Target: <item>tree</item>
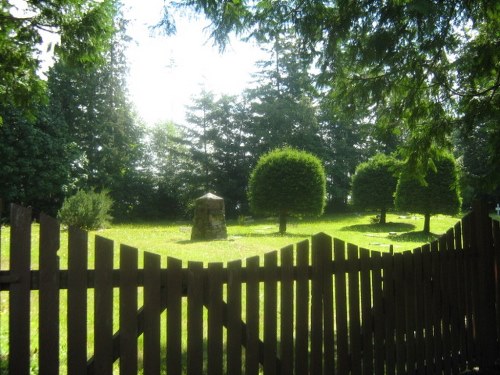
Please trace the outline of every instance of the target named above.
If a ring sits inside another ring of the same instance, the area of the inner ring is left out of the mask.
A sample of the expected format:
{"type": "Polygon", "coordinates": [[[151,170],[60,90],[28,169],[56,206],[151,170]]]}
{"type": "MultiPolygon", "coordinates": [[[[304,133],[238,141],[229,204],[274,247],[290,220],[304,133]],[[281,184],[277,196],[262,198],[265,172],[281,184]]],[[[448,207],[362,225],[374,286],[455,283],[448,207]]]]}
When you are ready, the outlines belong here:
{"type": "Polygon", "coordinates": [[[379,224],[386,224],[386,211],[394,206],[394,195],[398,180],[396,173],[397,162],[394,158],[381,154],[377,154],[366,162],[359,164],[352,179],[352,199],[355,206],[365,209],[375,209],[380,210],[380,217],[379,224]]]}
{"type": "MultiPolygon", "coordinates": [[[[471,122],[475,126],[485,124],[491,133],[489,138],[490,150],[487,162],[489,166],[488,179],[496,185],[500,183],[498,169],[500,154],[500,127],[497,122],[500,96],[500,35],[498,31],[500,19],[500,7],[492,0],[466,1],[447,0],[438,2],[429,0],[415,1],[332,1],[272,0],[216,2],[205,0],[175,2],[176,6],[191,8],[207,17],[211,22],[212,37],[224,49],[232,31],[245,37],[254,36],[261,39],[265,36],[270,39],[285,28],[293,30],[298,36],[301,48],[313,54],[321,70],[318,82],[325,90],[335,92],[345,110],[355,108],[356,119],[361,120],[369,116],[373,118],[373,123],[387,134],[398,133],[405,139],[405,153],[409,168],[424,176],[432,147],[449,147],[449,135],[455,127],[467,128],[471,122]]],[[[170,14],[167,5],[164,25],[172,27],[170,14]]]]}
{"type": "Polygon", "coordinates": [[[446,153],[437,157],[429,168],[425,177],[425,181],[420,180],[415,174],[408,170],[404,170],[401,174],[397,185],[395,197],[395,204],[397,209],[417,213],[423,214],[425,218],[423,233],[430,233],[430,219],[431,215],[440,214],[454,215],[459,213],[461,204],[461,200],[456,162],[452,155],[446,153]]]}
{"type": "Polygon", "coordinates": [[[258,214],[277,214],[279,218],[279,232],[283,235],[286,231],[287,219],[288,215],[322,215],[325,205],[326,183],[324,170],[320,160],[310,153],[290,148],[284,148],[272,151],[261,157],[251,174],[249,182],[249,200],[252,211],[258,214]]]}

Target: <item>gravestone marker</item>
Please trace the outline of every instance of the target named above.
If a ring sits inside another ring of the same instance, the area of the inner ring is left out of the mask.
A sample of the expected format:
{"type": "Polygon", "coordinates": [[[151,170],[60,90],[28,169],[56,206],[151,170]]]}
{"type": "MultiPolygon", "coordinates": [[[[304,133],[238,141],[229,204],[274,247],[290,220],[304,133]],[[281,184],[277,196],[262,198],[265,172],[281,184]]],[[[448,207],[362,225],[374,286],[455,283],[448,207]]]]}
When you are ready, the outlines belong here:
{"type": "Polygon", "coordinates": [[[227,238],[227,230],[225,222],[225,210],[223,198],[217,196],[213,194],[209,193],[197,199],[196,199],[194,215],[194,221],[191,236],[191,240],[202,240],[225,239],[227,238]]]}

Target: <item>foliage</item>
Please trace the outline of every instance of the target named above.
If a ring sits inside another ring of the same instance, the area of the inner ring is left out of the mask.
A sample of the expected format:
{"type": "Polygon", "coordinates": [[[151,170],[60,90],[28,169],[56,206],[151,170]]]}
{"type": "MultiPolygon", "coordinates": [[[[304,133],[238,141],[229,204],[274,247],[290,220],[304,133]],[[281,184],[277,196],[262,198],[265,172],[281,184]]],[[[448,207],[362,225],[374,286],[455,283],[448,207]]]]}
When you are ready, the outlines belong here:
{"type": "Polygon", "coordinates": [[[326,182],[324,170],[320,160],[310,153],[290,148],[275,149],[261,157],[251,174],[249,184],[249,200],[252,211],[261,214],[277,214],[280,218],[280,233],[286,233],[286,219],[288,215],[322,215],[325,206],[326,182]]]}
{"type": "MultiPolygon", "coordinates": [[[[492,190],[499,184],[500,128],[497,123],[500,95],[500,72],[499,43],[500,7],[492,0],[468,1],[361,1],[353,2],[343,1],[260,0],[253,2],[235,1],[219,3],[205,0],[185,0],[174,3],[178,7],[187,7],[205,15],[211,22],[212,37],[222,48],[226,47],[231,31],[245,37],[254,37],[258,40],[271,40],[284,30],[290,30],[297,35],[302,50],[312,55],[321,69],[317,82],[336,97],[338,108],[352,115],[350,120],[356,123],[369,122],[388,140],[399,137],[406,143],[399,149],[406,155],[408,167],[422,176],[427,172],[427,163],[433,156],[428,152],[435,147],[448,148],[450,132],[458,127],[464,130],[482,127],[488,130],[487,180],[492,182],[487,189],[492,190]]],[[[168,22],[169,8],[167,4],[166,13],[168,22]]]]}
{"type": "Polygon", "coordinates": [[[110,211],[114,201],[109,197],[108,192],[104,191],[98,193],[92,190],[89,191],[79,190],[76,194],[65,199],[58,215],[59,220],[64,224],[70,226],[75,226],[87,230],[93,230],[107,227],[111,221],[110,211]]]}
{"type": "Polygon", "coordinates": [[[376,209],[381,211],[380,216],[380,223],[385,225],[386,219],[386,211],[394,206],[394,195],[398,179],[397,174],[398,163],[394,158],[381,154],[377,154],[366,162],[359,164],[352,179],[352,199],[355,206],[364,209],[376,209]]]}
{"type": "Polygon", "coordinates": [[[430,225],[429,221],[431,215],[439,214],[454,215],[459,213],[461,204],[461,199],[456,162],[452,155],[444,153],[433,162],[435,169],[430,166],[425,177],[425,183],[420,180],[410,171],[406,170],[401,173],[396,189],[395,202],[397,209],[425,215],[424,232],[428,233],[430,230],[430,225]]]}

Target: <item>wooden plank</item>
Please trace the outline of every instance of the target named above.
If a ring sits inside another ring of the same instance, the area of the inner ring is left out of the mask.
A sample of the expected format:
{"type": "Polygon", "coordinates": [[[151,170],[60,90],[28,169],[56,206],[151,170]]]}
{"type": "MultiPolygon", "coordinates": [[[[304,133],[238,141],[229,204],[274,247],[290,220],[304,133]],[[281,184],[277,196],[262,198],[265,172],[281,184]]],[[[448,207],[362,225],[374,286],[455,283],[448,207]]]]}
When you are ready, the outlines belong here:
{"type": "Polygon", "coordinates": [[[416,345],[414,333],[416,329],[415,322],[416,318],[415,307],[415,297],[416,293],[415,288],[415,270],[413,262],[414,254],[407,250],[403,255],[404,289],[403,293],[405,294],[404,302],[405,312],[404,310],[405,318],[405,330],[406,346],[405,350],[406,354],[406,373],[416,373],[416,345]]]}
{"type": "Polygon", "coordinates": [[[425,359],[425,373],[434,373],[434,340],[433,323],[434,319],[433,310],[433,293],[432,266],[431,252],[429,244],[422,246],[422,267],[423,289],[423,294],[424,302],[423,300],[424,311],[423,315],[424,325],[424,337],[425,359]]]}
{"type": "Polygon", "coordinates": [[[227,369],[229,375],[241,375],[242,371],[242,339],[241,324],[242,306],[241,302],[242,294],[242,278],[241,274],[242,268],[242,264],[241,260],[229,262],[227,266],[228,270],[227,295],[228,315],[227,338],[227,369]]]}
{"type": "Polygon", "coordinates": [[[416,367],[416,374],[425,374],[425,344],[424,340],[425,328],[425,324],[424,311],[425,307],[424,298],[424,287],[422,257],[422,248],[413,249],[413,264],[415,272],[414,284],[415,296],[415,316],[414,320],[415,328],[415,345],[416,367]]]}
{"type": "Polygon", "coordinates": [[[360,253],[360,263],[361,295],[362,333],[362,339],[363,359],[362,366],[363,374],[373,374],[373,313],[371,304],[372,294],[370,275],[370,252],[363,248],[360,253]]]}
{"type": "Polygon", "coordinates": [[[260,305],[259,266],[259,256],[247,258],[246,263],[247,278],[246,289],[246,339],[245,362],[245,374],[251,375],[255,375],[259,374],[259,335],[260,305]]]}
{"type": "Polygon", "coordinates": [[[68,301],[67,307],[68,341],[68,349],[67,354],[69,375],[86,373],[87,347],[87,275],[88,253],[88,233],[80,229],[71,226],[68,230],[68,289],[67,293],[68,301]]]}
{"type": "Polygon", "coordinates": [[[276,374],[277,364],[277,252],[271,252],[264,255],[264,332],[264,373],[267,375],[271,375],[276,374]]]}
{"type": "Polygon", "coordinates": [[[349,372],[350,365],[348,347],[347,299],[346,286],[346,270],[347,272],[345,257],[345,243],[338,239],[334,239],[335,285],[335,308],[336,312],[337,344],[337,369],[340,374],[345,374],[349,372]]]}
{"type": "Polygon", "coordinates": [[[391,375],[395,375],[395,365],[396,361],[395,356],[395,309],[394,286],[394,259],[392,254],[388,253],[384,253],[382,256],[383,270],[383,292],[385,304],[385,314],[386,318],[385,325],[385,340],[386,362],[386,374],[391,375]]]}
{"type": "Polygon", "coordinates": [[[440,260],[441,260],[437,242],[435,241],[431,243],[431,271],[433,294],[432,298],[433,314],[434,351],[434,373],[442,373],[443,369],[443,355],[442,332],[442,313],[441,304],[442,298],[441,294],[442,288],[441,289],[440,264],[440,260]]]}
{"type": "Polygon", "coordinates": [[[441,236],[439,240],[440,264],[440,270],[441,300],[442,335],[443,359],[443,374],[451,374],[451,346],[450,323],[450,309],[449,292],[447,286],[448,281],[449,253],[447,250],[447,240],[446,236],[441,236]]]}
{"type": "Polygon", "coordinates": [[[323,291],[322,284],[324,279],[323,274],[324,270],[321,249],[318,245],[321,243],[318,239],[319,234],[312,237],[312,260],[311,293],[311,325],[310,368],[309,373],[314,374],[319,374],[323,373],[323,291]]]}
{"type": "Polygon", "coordinates": [[[15,205],[11,205],[11,214],[10,218],[11,224],[10,251],[10,268],[11,274],[18,278],[18,282],[10,284],[9,295],[9,374],[30,374],[30,269],[31,261],[30,257],[31,227],[31,221],[32,213],[31,209],[22,207],[15,205]]]}
{"type": "Polygon", "coordinates": [[[464,371],[467,367],[467,357],[466,334],[466,304],[467,294],[465,288],[466,283],[465,260],[465,252],[461,246],[461,226],[459,222],[455,227],[454,234],[455,232],[455,245],[457,250],[456,259],[456,283],[458,299],[457,300],[457,306],[458,310],[457,312],[459,323],[459,331],[458,333],[459,337],[458,341],[459,349],[459,367],[460,371],[464,371]]]}
{"type": "Polygon", "coordinates": [[[113,366],[113,284],[112,275],[114,254],[113,253],[113,241],[99,236],[95,236],[95,243],[94,302],[94,359],[95,373],[100,374],[111,374],[113,366]]]}
{"type": "Polygon", "coordinates": [[[166,366],[168,374],[182,374],[182,309],[182,261],[168,256],[167,261],[166,289],[167,295],[167,349],[166,366]]]}
{"type": "Polygon", "coordinates": [[[223,364],[223,345],[222,304],[223,300],[222,279],[222,275],[223,267],[222,263],[210,263],[208,266],[208,338],[208,356],[207,360],[208,372],[209,375],[217,375],[222,374],[223,364]]]}
{"type": "Polygon", "coordinates": [[[138,368],[138,347],[137,338],[138,334],[137,323],[138,294],[137,287],[137,282],[138,252],[135,248],[122,244],[120,247],[120,296],[119,300],[120,312],[119,318],[120,340],[120,375],[137,374],[138,368]]]}
{"type": "MultiPolygon", "coordinates": [[[[380,252],[372,251],[371,254],[371,262],[373,267],[372,274],[372,285],[374,317],[373,321],[374,341],[374,374],[381,375],[385,374],[385,317],[384,308],[383,289],[382,287],[383,283],[381,271],[382,269],[382,257],[380,252]]],[[[359,251],[363,252],[367,250],[362,249],[359,251]]]]}
{"type": "MultiPolygon", "coordinates": [[[[354,375],[362,373],[362,364],[364,361],[366,352],[363,350],[363,357],[361,354],[361,340],[362,336],[361,332],[360,315],[360,293],[359,278],[360,262],[358,252],[358,247],[349,243],[347,246],[348,262],[348,277],[349,317],[350,356],[351,362],[351,373],[354,375]]],[[[368,348],[364,347],[363,349],[368,349],[371,354],[372,350],[372,345],[368,348]]],[[[371,304],[370,307],[370,320],[372,320],[371,313],[371,304]]],[[[371,331],[369,336],[371,339],[371,331]]],[[[368,279],[369,277],[369,270],[368,272],[368,279]]],[[[368,332],[362,332],[365,334],[368,332]]]]}
{"type": "Polygon", "coordinates": [[[188,295],[187,318],[187,375],[201,374],[203,371],[203,295],[204,291],[203,274],[203,262],[188,262],[188,282],[187,291],[188,295]]]}
{"type": "Polygon", "coordinates": [[[321,238],[321,261],[323,270],[322,273],[323,316],[323,327],[324,331],[323,335],[324,339],[323,345],[324,365],[324,373],[333,373],[335,370],[335,357],[334,324],[334,310],[333,285],[332,237],[323,234],[317,239],[321,238]]]}
{"type": "Polygon", "coordinates": [[[496,288],[495,292],[497,309],[496,310],[496,318],[497,336],[500,340],[500,222],[493,219],[493,230],[494,252],[494,257],[495,279],[496,277],[495,284],[496,288]]]}
{"type": "Polygon", "coordinates": [[[309,282],[308,274],[309,264],[309,241],[305,240],[297,244],[297,253],[296,268],[297,272],[296,285],[296,301],[295,305],[296,317],[295,350],[295,375],[306,374],[308,370],[309,348],[308,346],[309,342],[309,282]]]}
{"type": "Polygon", "coordinates": [[[455,248],[455,237],[453,229],[447,230],[446,239],[447,237],[448,263],[447,292],[449,300],[450,319],[451,361],[451,372],[454,374],[459,373],[460,364],[459,360],[460,352],[459,344],[460,344],[459,332],[461,323],[458,314],[459,297],[458,278],[462,278],[462,275],[457,275],[457,256],[458,252],[455,248]]]}
{"type": "Polygon", "coordinates": [[[160,326],[161,304],[161,274],[160,270],[161,264],[161,258],[159,255],[145,252],[144,255],[144,343],[144,375],[152,375],[159,374],[161,366],[160,355],[160,326]]]}
{"type": "Polygon", "coordinates": [[[398,374],[406,374],[406,358],[405,335],[406,331],[405,322],[405,292],[404,287],[405,279],[404,281],[403,254],[399,253],[394,255],[394,275],[395,297],[395,335],[396,357],[396,369],[398,374]]]}
{"type": "Polygon", "coordinates": [[[293,326],[294,322],[293,315],[294,308],[293,299],[294,290],[293,285],[293,246],[289,246],[282,249],[280,253],[281,271],[280,277],[281,285],[280,291],[281,307],[281,323],[280,327],[281,337],[280,344],[281,374],[293,374],[293,326]]]}
{"type": "Polygon", "coordinates": [[[60,226],[58,221],[42,213],[40,216],[40,234],[39,257],[40,280],[39,289],[39,373],[51,375],[59,372],[59,351],[54,349],[60,347],[59,306],[60,297],[59,290],[59,259],[57,252],[60,247],[60,226]]]}

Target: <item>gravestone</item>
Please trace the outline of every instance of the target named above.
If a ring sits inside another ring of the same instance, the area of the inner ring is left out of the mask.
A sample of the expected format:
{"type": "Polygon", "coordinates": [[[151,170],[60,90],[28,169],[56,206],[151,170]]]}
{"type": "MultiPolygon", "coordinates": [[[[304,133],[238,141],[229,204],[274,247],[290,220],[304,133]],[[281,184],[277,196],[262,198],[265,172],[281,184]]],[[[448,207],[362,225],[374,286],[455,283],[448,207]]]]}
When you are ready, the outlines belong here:
{"type": "Polygon", "coordinates": [[[225,239],[227,238],[227,231],[225,221],[225,210],[223,198],[217,196],[213,194],[209,193],[195,200],[194,221],[191,236],[191,240],[202,240],[225,239]]]}

